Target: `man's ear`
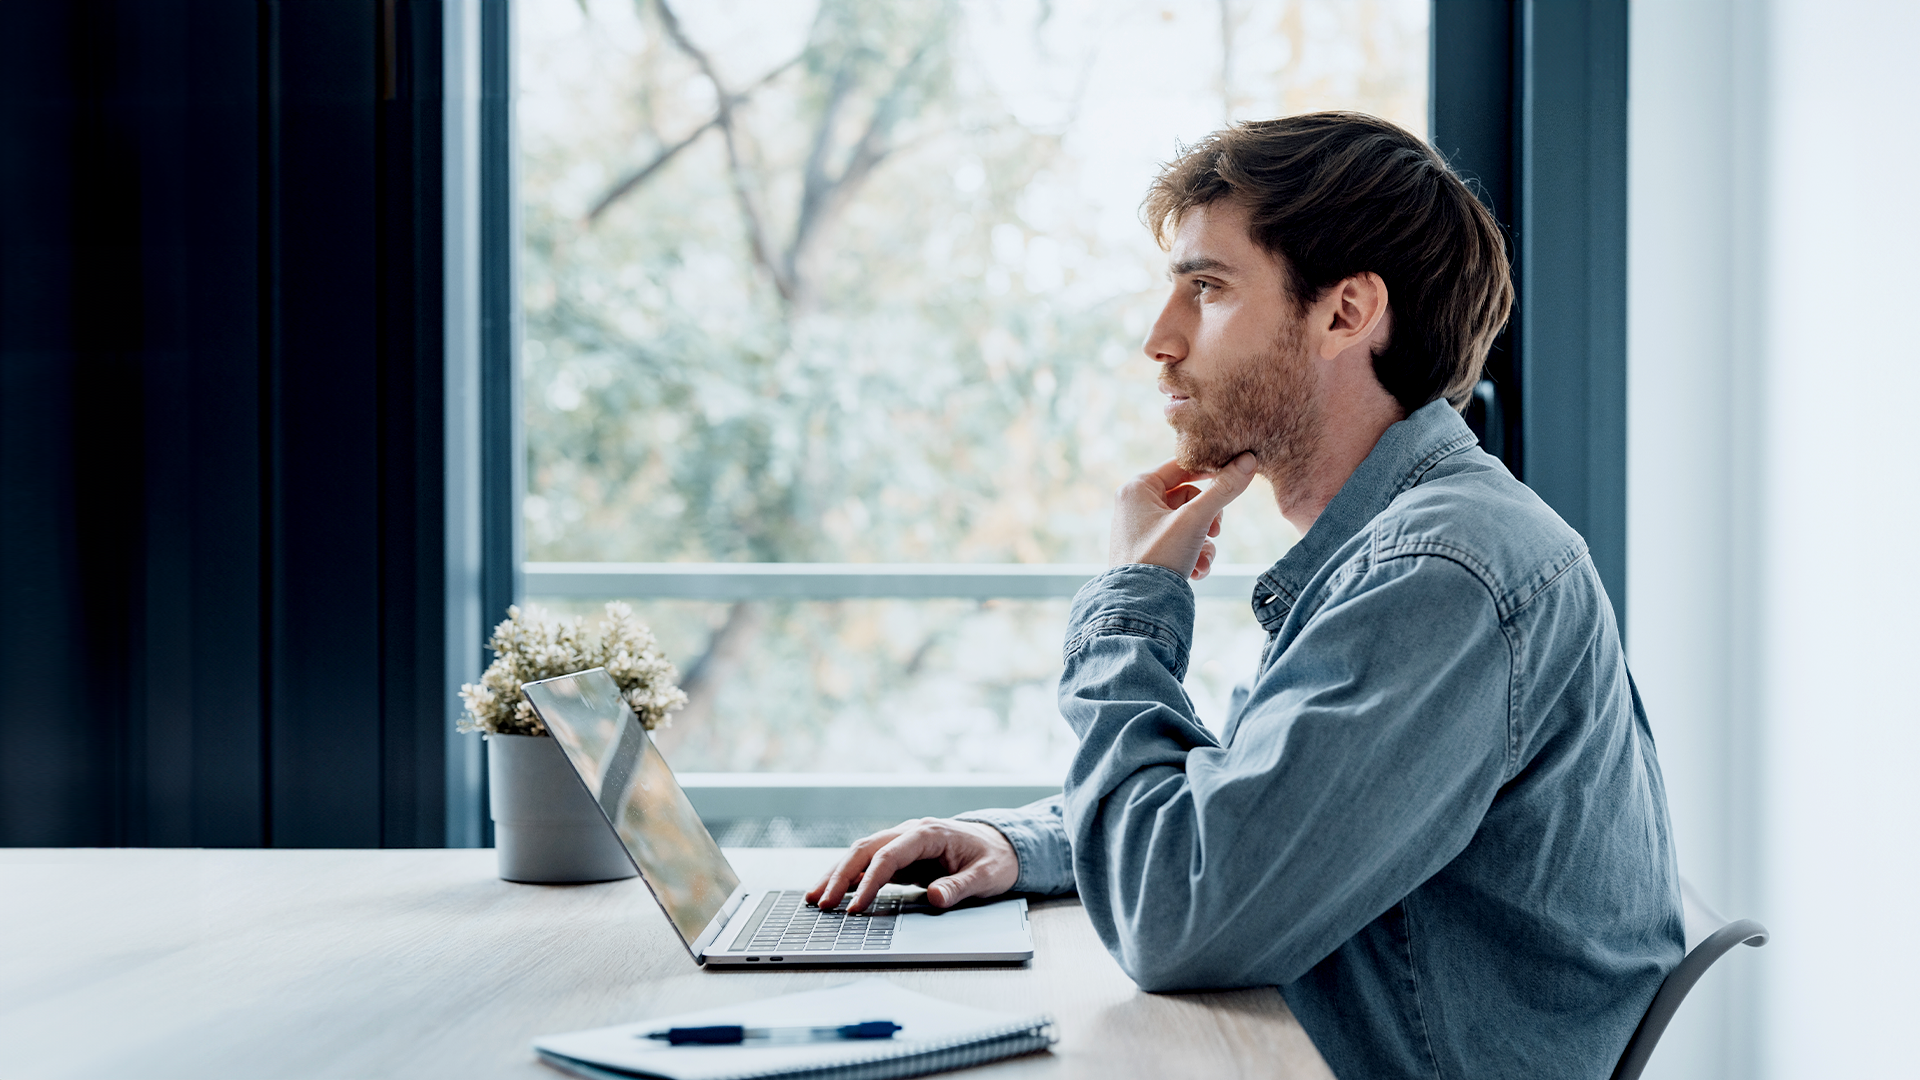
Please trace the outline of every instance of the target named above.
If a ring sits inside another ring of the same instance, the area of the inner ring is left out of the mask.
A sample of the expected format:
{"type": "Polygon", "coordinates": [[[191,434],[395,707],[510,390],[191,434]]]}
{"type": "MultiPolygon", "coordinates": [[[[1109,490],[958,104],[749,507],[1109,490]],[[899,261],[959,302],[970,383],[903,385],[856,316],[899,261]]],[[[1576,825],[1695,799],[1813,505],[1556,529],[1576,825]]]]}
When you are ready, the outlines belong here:
{"type": "Polygon", "coordinates": [[[1371,357],[1385,345],[1390,331],[1388,290],[1384,281],[1377,273],[1365,272],[1344,279],[1328,289],[1314,306],[1324,332],[1320,345],[1321,356],[1331,359],[1357,346],[1363,346],[1367,356],[1371,357]]]}

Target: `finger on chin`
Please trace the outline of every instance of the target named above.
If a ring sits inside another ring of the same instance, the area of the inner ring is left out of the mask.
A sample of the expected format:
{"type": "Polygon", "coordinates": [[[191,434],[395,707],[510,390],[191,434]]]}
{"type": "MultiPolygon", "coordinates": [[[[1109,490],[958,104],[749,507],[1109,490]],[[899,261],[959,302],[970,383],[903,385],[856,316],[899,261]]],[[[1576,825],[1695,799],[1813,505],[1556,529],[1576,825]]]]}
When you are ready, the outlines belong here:
{"type": "Polygon", "coordinates": [[[1169,459],[1148,475],[1156,478],[1165,486],[1169,488],[1215,474],[1212,470],[1193,470],[1180,465],[1177,459],[1169,459]]]}
{"type": "Polygon", "coordinates": [[[1183,484],[1167,489],[1163,498],[1170,509],[1177,509],[1202,494],[1202,489],[1192,484],[1183,484]]]}

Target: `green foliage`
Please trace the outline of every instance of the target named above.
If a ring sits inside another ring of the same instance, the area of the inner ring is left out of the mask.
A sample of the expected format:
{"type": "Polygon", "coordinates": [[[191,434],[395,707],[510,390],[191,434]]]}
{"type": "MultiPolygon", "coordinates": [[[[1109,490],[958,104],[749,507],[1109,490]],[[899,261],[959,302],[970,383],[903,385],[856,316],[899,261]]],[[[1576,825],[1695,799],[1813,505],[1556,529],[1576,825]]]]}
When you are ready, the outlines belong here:
{"type": "MultiPolygon", "coordinates": [[[[1087,480],[1086,448],[1116,457],[1111,387],[1088,391],[1081,383],[1112,379],[1100,356],[1120,354],[1116,297],[1071,306],[998,273],[994,249],[1029,238],[1015,203],[1030,181],[1060,156],[1059,140],[956,93],[951,61],[953,5],[822,3],[799,62],[731,111],[733,154],[718,129],[693,143],[587,223],[538,193],[602,148],[555,145],[530,158],[526,245],[531,558],[561,560],[726,561],[1045,561],[1099,557],[1108,469],[1087,480]],[[971,170],[980,176],[966,191],[954,178],[971,170]]],[[[654,91],[628,118],[650,163],[675,137],[714,111],[710,104],[669,115],[668,96],[654,91]]],[[[647,88],[701,78],[698,60],[659,42],[640,55],[633,78],[647,88]]],[[[1153,460],[1165,438],[1155,423],[1135,433],[1136,461],[1153,460]]],[[[670,42],[655,6],[648,23],[670,42]]]]}

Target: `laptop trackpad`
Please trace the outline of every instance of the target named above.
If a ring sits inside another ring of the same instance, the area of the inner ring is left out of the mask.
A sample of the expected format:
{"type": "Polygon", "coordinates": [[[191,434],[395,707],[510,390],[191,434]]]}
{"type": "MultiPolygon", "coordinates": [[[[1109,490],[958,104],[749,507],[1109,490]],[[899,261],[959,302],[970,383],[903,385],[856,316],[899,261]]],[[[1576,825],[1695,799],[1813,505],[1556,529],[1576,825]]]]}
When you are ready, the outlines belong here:
{"type": "Polygon", "coordinates": [[[897,953],[956,952],[1027,952],[1032,948],[1022,904],[1016,900],[962,906],[942,911],[918,905],[899,919],[893,950],[897,953]]]}

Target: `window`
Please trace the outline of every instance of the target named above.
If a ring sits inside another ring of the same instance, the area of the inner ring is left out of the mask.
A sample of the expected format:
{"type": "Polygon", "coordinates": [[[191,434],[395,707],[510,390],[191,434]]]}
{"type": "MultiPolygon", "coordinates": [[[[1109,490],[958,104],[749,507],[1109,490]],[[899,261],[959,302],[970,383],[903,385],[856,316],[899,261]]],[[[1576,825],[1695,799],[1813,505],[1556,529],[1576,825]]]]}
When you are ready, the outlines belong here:
{"type": "MultiPolygon", "coordinates": [[[[1139,342],[1161,299],[1163,262],[1135,210],[1157,163],[1225,121],[1323,108],[1360,108],[1425,132],[1429,6],[1427,1],[920,3],[525,0],[519,11],[528,599],[585,614],[605,598],[629,598],[679,664],[693,702],[661,740],[680,770],[1061,773],[1074,743],[1052,704],[1067,597],[1104,559],[1108,495],[1123,478],[1164,458],[1171,444],[1139,342]]],[[[1223,566],[1203,591],[1191,692],[1204,718],[1218,720],[1232,682],[1252,667],[1263,637],[1245,604],[1252,582],[1294,539],[1263,490],[1236,503],[1222,543],[1223,566]]]]}

